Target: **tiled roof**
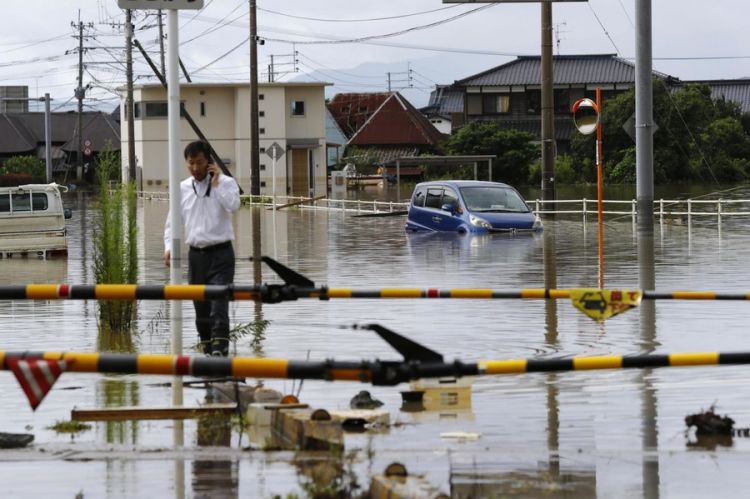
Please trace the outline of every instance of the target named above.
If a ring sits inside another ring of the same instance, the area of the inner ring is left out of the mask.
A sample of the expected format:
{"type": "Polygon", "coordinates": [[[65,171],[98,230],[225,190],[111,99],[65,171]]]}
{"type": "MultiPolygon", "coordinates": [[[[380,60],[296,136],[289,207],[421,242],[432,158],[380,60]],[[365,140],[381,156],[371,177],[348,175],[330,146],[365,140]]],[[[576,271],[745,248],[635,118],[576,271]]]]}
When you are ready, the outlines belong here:
{"type": "Polygon", "coordinates": [[[344,93],[336,94],[327,105],[330,112],[341,130],[348,138],[352,137],[369,118],[392,94],[389,92],[381,92],[379,93],[344,93]]]}
{"type": "Polygon", "coordinates": [[[435,89],[431,92],[428,105],[419,110],[427,116],[448,116],[452,113],[462,113],[464,106],[464,93],[462,88],[446,85],[437,85],[435,89]]]}
{"type": "Polygon", "coordinates": [[[435,147],[444,140],[444,136],[410,103],[397,92],[393,92],[349,140],[349,144],[358,145],[409,145],[435,147]]]}
{"type": "MultiPolygon", "coordinates": [[[[635,79],[635,67],[633,63],[620,58],[613,54],[594,54],[590,55],[566,55],[553,57],[554,84],[582,84],[633,83],[635,79]]],[[[454,84],[462,86],[495,86],[518,85],[539,85],[541,80],[541,56],[522,56],[512,61],[469,77],[459,80],[454,84]]],[[[663,73],[654,72],[656,76],[667,77],[663,73]]]]}
{"type": "MultiPolygon", "coordinates": [[[[36,149],[37,145],[45,142],[44,112],[0,114],[0,152],[8,154],[26,152],[36,149]]],[[[83,113],[82,120],[83,139],[92,141],[92,150],[99,151],[103,149],[108,140],[113,150],[120,150],[120,126],[110,115],[97,112],[83,113]]],[[[75,131],[77,126],[77,113],[51,113],[51,142],[67,151],[73,151],[77,149],[77,139],[75,131]]]]}
{"type": "Polygon", "coordinates": [[[750,77],[743,79],[721,80],[706,80],[682,81],[683,84],[705,84],[709,86],[711,90],[711,94],[712,98],[717,99],[723,97],[725,100],[734,102],[740,105],[741,110],[744,114],[750,112],[750,77]]]}
{"type": "Polygon", "coordinates": [[[0,114],[0,154],[8,155],[13,154],[28,153],[36,150],[37,142],[21,120],[19,119],[17,114],[0,114]]]}

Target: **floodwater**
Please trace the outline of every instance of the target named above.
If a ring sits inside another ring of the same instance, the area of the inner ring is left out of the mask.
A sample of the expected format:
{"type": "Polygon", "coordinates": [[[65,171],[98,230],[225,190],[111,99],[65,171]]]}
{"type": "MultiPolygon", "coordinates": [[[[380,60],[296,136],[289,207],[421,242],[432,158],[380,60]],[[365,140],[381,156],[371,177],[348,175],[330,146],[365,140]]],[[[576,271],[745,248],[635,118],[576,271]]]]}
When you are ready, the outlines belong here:
{"type": "MultiPolygon", "coordinates": [[[[396,460],[451,497],[696,497],[738,496],[746,487],[745,471],[750,445],[748,437],[707,443],[685,433],[684,416],[715,406],[717,413],[730,415],[739,427],[750,427],[747,366],[700,367],[490,376],[475,378],[469,403],[459,407],[415,412],[403,410],[400,392],[410,387],[371,387],[357,383],[269,381],[265,385],[286,393],[301,389],[301,399],[314,407],[347,408],[349,399],[363,388],[384,402],[394,425],[387,430],[346,436],[346,456],[333,471],[320,466],[338,458],[328,455],[248,450],[248,437],[225,423],[218,439],[207,442],[197,422],[152,421],[92,424],[92,429],[71,437],[48,428],[56,422],[70,420],[70,409],[115,406],[165,406],[173,398],[167,377],[64,374],[35,413],[11,373],[0,372],[0,390],[4,395],[0,431],[33,433],[36,441],[27,449],[0,452],[4,496],[137,498],[141,497],[284,497],[291,493],[304,497],[314,476],[325,476],[328,483],[368,484],[371,477],[396,460]],[[445,432],[462,432],[472,438],[442,439],[445,432]]],[[[270,320],[259,349],[246,337],[237,342],[236,354],[298,359],[398,359],[398,355],[373,333],[347,327],[377,322],[453,359],[549,358],[557,356],[747,350],[747,302],[663,301],[631,311],[598,325],[564,301],[518,300],[307,300],[270,305],[231,303],[232,323],[270,320]]],[[[387,287],[490,288],[597,287],[599,277],[596,224],[575,219],[547,220],[544,234],[532,236],[407,235],[402,217],[358,218],[345,213],[291,209],[277,212],[275,232],[270,211],[244,207],[236,218],[237,283],[253,284],[258,269],[249,261],[259,220],[263,251],[322,285],[368,289],[387,287]]],[[[641,238],[641,247],[654,250],[640,252],[630,218],[608,221],[605,227],[605,286],[636,289],[640,282],[653,282],[657,291],[704,290],[747,292],[750,275],[750,219],[725,218],[720,228],[710,219],[688,226],[678,219],[655,229],[654,238],[641,238]]],[[[1,301],[2,350],[94,351],[104,344],[98,334],[94,301],[1,301]]],[[[70,251],[68,260],[0,259],[0,284],[55,283],[93,283],[91,245],[95,206],[81,193],[67,199],[75,214],[68,222],[70,251]]],[[[168,202],[153,199],[139,203],[140,283],[167,283],[169,274],[162,264],[162,230],[168,202]]],[[[168,353],[170,342],[169,308],[160,302],[140,302],[136,352],[168,353]]],[[[183,342],[187,349],[196,342],[191,304],[184,303],[183,342]]],[[[203,402],[206,390],[185,388],[185,404],[203,402]]],[[[279,282],[269,269],[262,268],[262,282],[279,282]]],[[[733,191],[729,197],[750,198],[750,189],[733,191]]]]}

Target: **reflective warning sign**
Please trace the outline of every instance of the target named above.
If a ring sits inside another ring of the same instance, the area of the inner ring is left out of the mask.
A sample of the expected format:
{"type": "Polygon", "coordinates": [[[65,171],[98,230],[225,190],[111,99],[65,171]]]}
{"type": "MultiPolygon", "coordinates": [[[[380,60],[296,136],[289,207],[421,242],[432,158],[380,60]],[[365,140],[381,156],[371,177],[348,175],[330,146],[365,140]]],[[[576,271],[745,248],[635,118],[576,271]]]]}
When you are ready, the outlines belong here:
{"type": "Polygon", "coordinates": [[[574,306],[588,316],[597,321],[602,321],[626,311],[639,305],[642,298],[642,291],[638,290],[608,290],[593,288],[570,289],[570,294],[571,300],[574,306]]]}

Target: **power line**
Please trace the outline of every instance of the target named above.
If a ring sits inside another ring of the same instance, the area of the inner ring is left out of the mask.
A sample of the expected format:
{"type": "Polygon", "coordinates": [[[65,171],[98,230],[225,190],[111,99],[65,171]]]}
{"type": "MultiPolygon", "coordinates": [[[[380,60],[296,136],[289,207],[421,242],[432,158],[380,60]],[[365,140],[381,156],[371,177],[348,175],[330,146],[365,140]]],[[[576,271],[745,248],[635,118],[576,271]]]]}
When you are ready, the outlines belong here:
{"type": "Polygon", "coordinates": [[[388,20],[399,19],[427,14],[458,7],[459,5],[450,6],[424,11],[406,14],[397,15],[385,17],[362,19],[328,19],[299,16],[263,8],[258,7],[257,9],[266,12],[292,18],[306,20],[321,22],[331,22],[338,23],[343,22],[347,23],[356,22],[366,22],[388,20]]]}

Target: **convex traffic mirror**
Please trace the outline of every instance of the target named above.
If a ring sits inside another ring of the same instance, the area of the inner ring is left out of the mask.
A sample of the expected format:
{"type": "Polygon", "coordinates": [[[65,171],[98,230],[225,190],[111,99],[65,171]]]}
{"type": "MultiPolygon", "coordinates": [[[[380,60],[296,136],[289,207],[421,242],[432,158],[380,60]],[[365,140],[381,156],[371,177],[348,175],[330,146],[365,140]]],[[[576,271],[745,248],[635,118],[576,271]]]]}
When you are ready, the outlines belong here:
{"type": "Polygon", "coordinates": [[[596,130],[599,118],[599,111],[595,102],[588,98],[584,98],[575,102],[572,108],[573,116],[575,125],[581,133],[587,135],[592,133],[596,130]]]}

